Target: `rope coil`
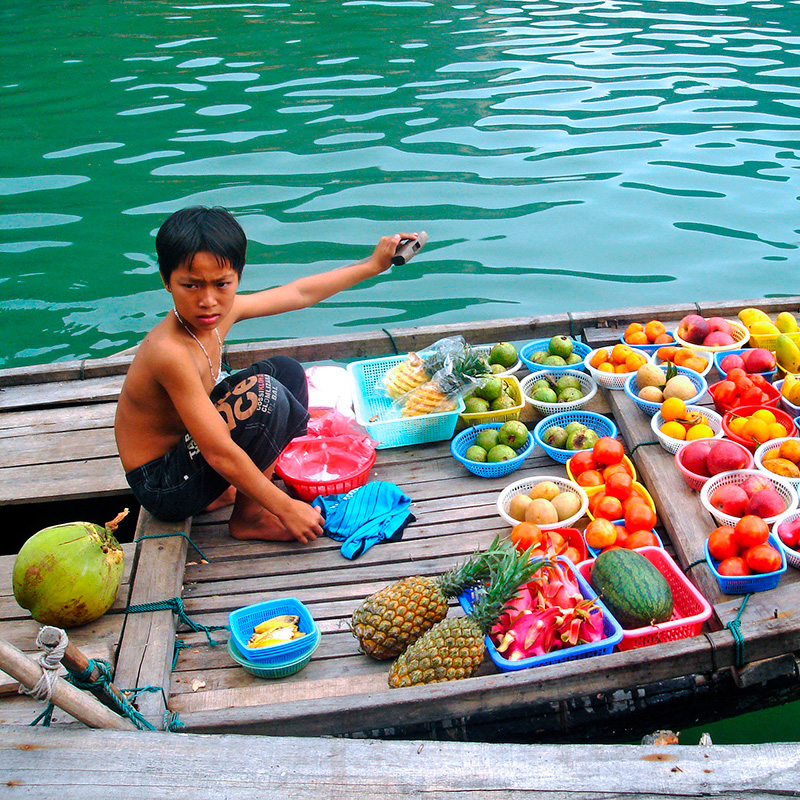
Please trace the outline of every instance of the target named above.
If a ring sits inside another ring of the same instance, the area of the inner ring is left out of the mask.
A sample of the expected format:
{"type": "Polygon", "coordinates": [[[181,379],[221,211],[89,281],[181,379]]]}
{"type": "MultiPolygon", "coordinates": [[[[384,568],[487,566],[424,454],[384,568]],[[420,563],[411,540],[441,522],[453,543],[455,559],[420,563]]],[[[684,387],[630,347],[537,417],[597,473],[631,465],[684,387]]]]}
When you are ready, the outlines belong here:
{"type": "Polygon", "coordinates": [[[65,631],[61,630],[57,644],[49,645],[42,642],[41,636],[44,629],[42,628],[37,636],[36,645],[45,652],[38,654],[36,660],[42,668],[42,675],[32,688],[28,689],[21,684],[18,689],[18,693],[29,695],[38,700],[51,702],[52,691],[58,676],[58,672],[62,666],[61,662],[69,640],[65,631]]]}

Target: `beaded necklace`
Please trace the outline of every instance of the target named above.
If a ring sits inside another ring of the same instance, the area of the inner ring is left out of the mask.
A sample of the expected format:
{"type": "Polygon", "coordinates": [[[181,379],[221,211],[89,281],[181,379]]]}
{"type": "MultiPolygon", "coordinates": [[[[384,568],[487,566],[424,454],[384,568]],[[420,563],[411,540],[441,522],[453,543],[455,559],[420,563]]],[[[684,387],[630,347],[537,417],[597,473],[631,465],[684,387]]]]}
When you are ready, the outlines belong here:
{"type": "Polygon", "coordinates": [[[216,383],[219,377],[222,367],[222,345],[218,330],[214,328],[219,347],[220,357],[220,366],[215,376],[212,360],[207,350],[199,339],[189,328],[185,323],[175,308],[172,309],[177,319],[186,332],[197,342],[207,359],[211,374],[212,380],[216,383]]]}

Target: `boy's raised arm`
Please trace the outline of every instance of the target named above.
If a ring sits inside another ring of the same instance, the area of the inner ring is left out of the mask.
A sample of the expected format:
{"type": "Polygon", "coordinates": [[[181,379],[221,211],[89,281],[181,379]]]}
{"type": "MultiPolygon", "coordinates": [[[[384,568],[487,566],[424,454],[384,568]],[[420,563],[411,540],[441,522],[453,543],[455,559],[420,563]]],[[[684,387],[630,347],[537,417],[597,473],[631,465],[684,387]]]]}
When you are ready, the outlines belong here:
{"type": "Polygon", "coordinates": [[[376,276],[389,269],[398,246],[402,241],[417,239],[417,233],[397,233],[391,236],[382,237],[379,241],[370,257],[364,261],[329,271],[301,278],[285,285],[249,294],[237,295],[232,314],[234,321],[257,317],[274,315],[288,311],[309,307],[368,278],[376,276]]]}

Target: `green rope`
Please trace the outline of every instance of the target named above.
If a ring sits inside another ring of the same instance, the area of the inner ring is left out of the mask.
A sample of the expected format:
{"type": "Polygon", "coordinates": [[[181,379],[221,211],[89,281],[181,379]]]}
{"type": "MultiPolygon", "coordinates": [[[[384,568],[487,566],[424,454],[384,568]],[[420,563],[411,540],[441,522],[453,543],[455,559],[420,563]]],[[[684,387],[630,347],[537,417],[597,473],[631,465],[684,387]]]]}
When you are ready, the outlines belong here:
{"type": "Polygon", "coordinates": [[[206,561],[209,561],[204,554],[196,544],[191,539],[188,535],[181,531],[174,531],[174,532],[155,534],[151,534],[143,535],[136,540],[137,544],[146,539],[166,538],[176,536],[181,536],[187,540],[188,544],[192,546],[196,550],[200,557],[206,561]]]}
{"type": "Polygon", "coordinates": [[[147,612],[163,610],[171,610],[186,625],[194,632],[204,632],[210,646],[215,646],[223,643],[212,638],[210,632],[214,630],[224,630],[228,627],[223,625],[206,626],[195,622],[188,617],[184,609],[183,602],[180,597],[175,596],[167,600],[157,601],[129,606],[122,611],[125,613],[132,613],[147,612]]]}
{"type": "Polygon", "coordinates": [[[398,348],[394,338],[391,332],[385,328],[380,329],[387,335],[394,350],[395,355],[399,354],[398,348]]]}
{"type": "Polygon", "coordinates": [[[687,565],[683,572],[687,572],[694,567],[700,564],[706,564],[706,558],[702,558],[694,561],[687,565]]]}
{"type": "Polygon", "coordinates": [[[656,440],[648,441],[641,442],[637,444],[632,448],[630,452],[630,456],[633,456],[638,449],[640,447],[648,445],[660,445],[660,442],[656,440]]]}
{"type": "Polygon", "coordinates": [[[179,719],[177,712],[172,712],[168,710],[166,698],[163,687],[157,686],[146,686],[124,691],[132,696],[133,701],[141,694],[145,692],[153,693],[157,692],[161,693],[165,708],[163,719],[163,724],[164,730],[172,732],[185,726],[179,719]]]}
{"type": "Polygon", "coordinates": [[[744,649],[745,641],[740,629],[741,625],[740,619],[748,601],[752,593],[747,593],[745,597],[735,619],[726,624],[725,627],[731,631],[734,641],[735,667],[741,667],[745,664],[744,649]]]}

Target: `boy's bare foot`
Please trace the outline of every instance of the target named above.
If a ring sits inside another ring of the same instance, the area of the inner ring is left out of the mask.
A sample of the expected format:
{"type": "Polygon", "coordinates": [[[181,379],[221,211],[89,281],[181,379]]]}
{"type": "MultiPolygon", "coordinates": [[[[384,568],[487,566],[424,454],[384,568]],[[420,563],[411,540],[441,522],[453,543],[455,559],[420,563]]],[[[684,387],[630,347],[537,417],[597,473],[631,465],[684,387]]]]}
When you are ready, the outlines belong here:
{"type": "Polygon", "coordinates": [[[243,540],[289,541],[293,541],[294,537],[286,529],[283,524],[276,516],[265,510],[259,509],[256,513],[244,515],[234,514],[229,521],[229,530],[232,537],[243,540]]]}
{"type": "Polygon", "coordinates": [[[234,486],[230,486],[219,497],[206,507],[205,512],[210,512],[220,508],[232,505],[235,501],[236,495],[236,490],[234,486]]]}

